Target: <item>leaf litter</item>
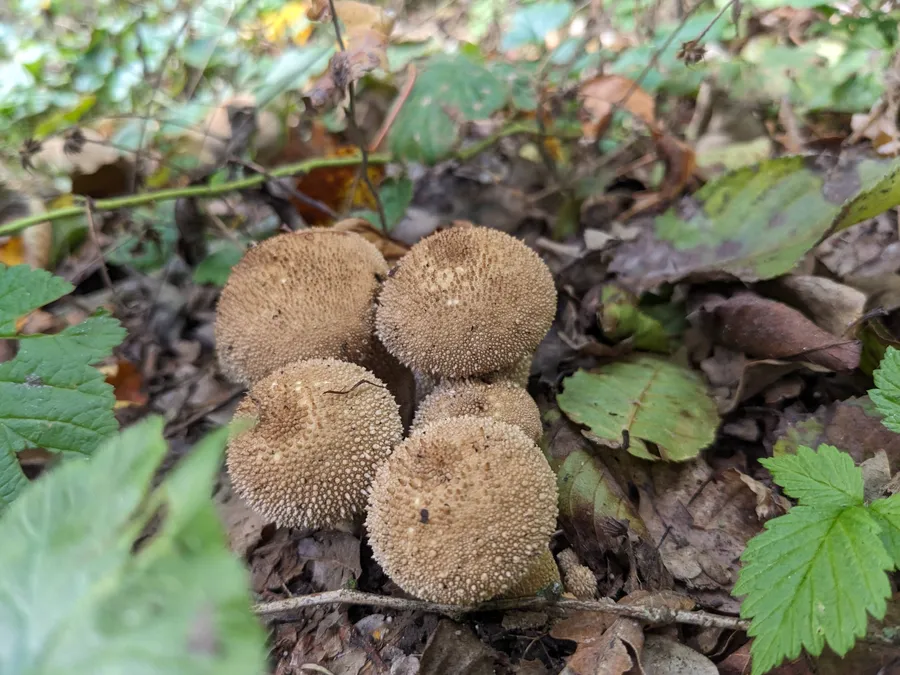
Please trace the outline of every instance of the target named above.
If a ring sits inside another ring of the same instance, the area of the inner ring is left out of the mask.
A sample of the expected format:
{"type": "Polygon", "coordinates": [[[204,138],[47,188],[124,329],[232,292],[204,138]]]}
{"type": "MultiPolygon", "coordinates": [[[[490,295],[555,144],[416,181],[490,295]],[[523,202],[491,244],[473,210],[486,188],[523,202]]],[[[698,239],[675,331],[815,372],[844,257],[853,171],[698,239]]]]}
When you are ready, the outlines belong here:
{"type": "MultiPolygon", "coordinates": [[[[877,153],[819,151],[797,144],[800,154],[769,159],[775,141],[767,137],[766,153],[705,184],[695,147],[683,140],[685,120],[658,104],[659,92],[637,78],[596,71],[579,82],[573,94],[547,85],[522,94],[527,78],[485,62],[470,51],[458,58],[438,53],[425,59],[386,135],[389,151],[410,161],[391,233],[379,231],[374,197],[356,167],[316,169],[296,178],[293,187],[340,213],[368,216],[340,220],[337,228],[358,233],[376,245],[393,265],[415,241],[462,217],[514,233],[544,255],[561,291],[558,319],[533,360],[529,390],[541,403],[546,429],[542,445],[559,479],[560,522],[550,550],[557,556],[569,549],[591,576],[601,598],[676,611],[702,609],[737,618],[739,606],[732,593],[747,542],[791,506],[758,458],[795,456],[800,446],[835,445],[862,464],[866,495],[889,492],[900,471],[898,437],[884,428],[877,403],[865,395],[870,374],[887,345],[900,343],[896,204],[900,202],[895,125],[877,110],[871,125],[855,118],[851,131],[872,141],[877,153]],[[572,132],[545,112],[567,100],[575,101],[578,141],[621,143],[607,166],[598,170],[583,146],[549,153],[574,183],[595,177],[595,183],[575,188],[550,173],[539,132],[498,137],[477,155],[466,152],[504,129],[498,117],[521,114],[516,123],[544,122],[564,142],[572,132]]],[[[746,672],[749,656],[745,632],[639,621],[594,611],[488,612],[445,619],[423,610],[329,605],[307,608],[270,628],[274,673],[607,673],[746,672]]],[[[207,429],[227,423],[242,391],[217,374],[212,326],[217,291],[174,256],[161,277],[124,265],[112,265],[113,285],[106,289],[91,240],[60,261],[76,285],[75,294],[52,305],[44,332],[61,335],[99,306],[114,310],[129,334],[114,356],[95,348],[121,423],[129,424],[150,412],[164,413],[172,460],[207,429]]],[[[223,475],[215,497],[232,551],[246,562],[256,599],[268,601],[348,589],[405,597],[374,563],[363,532],[298,532],[263,522],[233,494],[223,475]]],[[[303,92],[316,109],[341,109],[347,87],[388,71],[401,22],[366,4],[340,0],[334,4],[346,43],[303,92]]],[[[313,156],[341,157],[356,151],[357,140],[319,127],[321,146],[288,147],[271,165],[313,156]]],[[[551,41],[557,8],[546,22],[516,13],[505,48],[527,50],[535,39],[551,41]]],[[[870,646],[859,646],[848,657],[860,673],[875,663],[886,668],[890,657],[870,646]]],[[[294,196],[287,200],[309,225],[328,226],[336,219],[294,196]]],[[[366,174],[382,197],[396,177],[377,163],[366,174]]],[[[256,227],[267,215],[248,198],[237,205],[243,219],[256,227]]],[[[315,1],[308,18],[328,25],[331,6],[315,1]]],[[[445,19],[447,31],[464,34],[473,28],[456,16],[445,19]]],[[[818,672],[840,672],[840,662],[823,655],[818,672]]],[[[31,356],[20,347],[8,355],[8,370],[31,356]]],[[[810,673],[802,661],[771,672],[810,673]]],[[[739,153],[741,140],[727,137],[724,148],[739,153]]],[[[25,253],[12,247],[6,254],[19,263],[25,253]]],[[[19,455],[29,477],[36,468],[19,455]]],[[[372,101],[373,118],[386,117],[372,101]]]]}

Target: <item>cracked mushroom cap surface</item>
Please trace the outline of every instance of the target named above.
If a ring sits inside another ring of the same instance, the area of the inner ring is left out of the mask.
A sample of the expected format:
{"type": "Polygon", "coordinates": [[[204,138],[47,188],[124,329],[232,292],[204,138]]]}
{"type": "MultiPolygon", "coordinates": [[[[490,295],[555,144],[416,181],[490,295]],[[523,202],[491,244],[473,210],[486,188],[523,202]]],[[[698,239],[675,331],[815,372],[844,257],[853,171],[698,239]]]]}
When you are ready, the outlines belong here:
{"type": "Polygon", "coordinates": [[[557,295],[553,277],[542,259],[523,242],[501,231],[468,223],[460,223],[421,240],[401,259],[384,285],[379,297],[376,322],[379,337],[390,352],[408,367],[430,375],[461,379],[512,367],[533,353],[550,328],[556,312],[557,295]]]}
{"type": "Polygon", "coordinates": [[[366,523],[374,557],[391,579],[407,592],[432,602],[465,605],[481,602],[510,591],[547,549],[556,524],[558,498],[555,475],[537,446],[520,428],[491,419],[466,416],[430,423],[400,444],[378,471],[372,486],[366,523]]]}
{"type": "Polygon", "coordinates": [[[375,246],[355,233],[313,229],[271,237],[249,250],[234,268],[218,301],[215,331],[218,359],[224,374],[232,380],[247,384],[257,381],[277,369],[299,360],[315,358],[334,358],[352,362],[364,362],[371,355],[374,342],[374,301],[382,279],[387,275],[388,265],[375,246]]]}
{"type": "Polygon", "coordinates": [[[470,380],[452,381],[441,382],[422,402],[416,413],[413,424],[413,431],[431,422],[451,417],[467,416],[488,417],[520,427],[533,441],[538,442],[543,434],[540,412],[538,406],[524,389],[508,382],[489,384],[470,380]]]}
{"type": "Polygon", "coordinates": [[[317,359],[298,362],[280,369],[256,383],[236,411],[235,418],[253,417],[256,425],[230,439],[226,455],[227,467],[236,491],[253,509],[278,525],[312,529],[329,528],[363,514],[369,488],[378,466],[384,462],[402,438],[402,425],[397,404],[383,383],[362,366],[331,359],[317,359]]]}

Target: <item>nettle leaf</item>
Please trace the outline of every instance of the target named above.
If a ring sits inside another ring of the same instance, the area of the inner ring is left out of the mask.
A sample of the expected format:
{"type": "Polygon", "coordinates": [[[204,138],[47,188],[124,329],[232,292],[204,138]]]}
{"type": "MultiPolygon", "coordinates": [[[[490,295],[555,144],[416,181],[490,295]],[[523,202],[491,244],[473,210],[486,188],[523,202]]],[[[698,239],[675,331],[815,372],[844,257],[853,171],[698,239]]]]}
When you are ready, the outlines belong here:
{"type": "Polygon", "coordinates": [[[767,279],[786,273],[832,228],[843,228],[900,203],[900,187],[896,178],[900,173],[900,159],[889,160],[847,155],[835,160],[796,156],[780,158],[732,172],[705,186],[692,197],[654,219],[651,229],[636,241],[621,247],[610,267],[636,289],[645,289],[684,279],[738,278],[744,281],[767,279]]]}
{"type": "Polygon", "coordinates": [[[814,452],[810,447],[800,446],[795,454],[787,454],[779,457],[759,460],[771,472],[776,483],[781,486],[789,496],[798,500],[801,505],[814,505],[818,507],[843,507],[863,504],[864,486],[862,473],[855,465],[850,455],[824,443],[814,452]]]}
{"type": "Polygon", "coordinates": [[[880,413],[884,416],[883,424],[892,431],[900,433],[900,350],[888,346],[878,368],[873,373],[875,388],[869,391],[869,397],[875,404],[880,413]]]}
{"type": "Polygon", "coordinates": [[[700,376],[693,371],[660,358],[643,355],[605,365],[591,371],[580,370],[564,380],[564,391],[557,396],[558,405],[570,419],[587,427],[586,436],[595,442],[611,448],[624,449],[638,457],[651,460],[684,461],[694,457],[714,440],[719,421],[717,408],[700,376]]]}
{"type": "Polygon", "coordinates": [[[54,335],[16,336],[12,331],[19,316],[60,297],[72,288],[68,283],[45,272],[24,266],[0,267],[0,322],[10,330],[5,337],[21,338],[16,358],[0,364],[0,507],[9,504],[28,483],[14,454],[28,448],[43,448],[50,451],[86,455],[118,428],[112,408],[115,401],[112,387],[92,364],[108,356],[125,336],[125,331],[115,319],[107,316],[96,316],[54,335]]]}
{"type": "Polygon", "coordinates": [[[250,611],[245,569],[227,550],[226,539],[209,498],[228,432],[222,429],[201,442],[155,491],[150,485],[168,446],[162,438],[163,420],[151,417],[103,444],[90,462],[68,461],[31,485],[0,519],[0,569],[0,672],[16,675],[131,673],[240,674],[263,672],[265,660],[263,631],[250,611]],[[136,550],[135,543],[151,516],[161,514],[161,525],[136,550]]]}
{"type": "Polygon", "coordinates": [[[462,54],[433,56],[425,64],[392,128],[389,141],[392,152],[403,159],[433,164],[450,153],[459,140],[459,125],[464,122],[488,118],[506,103],[508,91],[505,85],[485,67],[462,54]]]}
{"type": "Polygon", "coordinates": [[[747,595],[741,606],[741,616],[752,620],[748,634],[754,638],[751,648],[753,675],[762,675],[784,660],[797,658],[804,647],[811,655],[820,655],[825,643],[840,656],[846,654],[857,638],[865,634],[868,613],[877,618],[883,618],[891,588],[885,571],[894,566],[879,538],[879,527],[872,515],[862,506],[836,507],[802,506],[793,507],[787,515],[766,522],[766,530],[750,540],[742,557],[744,564],[733,592],[736,596],[747,595]]]}

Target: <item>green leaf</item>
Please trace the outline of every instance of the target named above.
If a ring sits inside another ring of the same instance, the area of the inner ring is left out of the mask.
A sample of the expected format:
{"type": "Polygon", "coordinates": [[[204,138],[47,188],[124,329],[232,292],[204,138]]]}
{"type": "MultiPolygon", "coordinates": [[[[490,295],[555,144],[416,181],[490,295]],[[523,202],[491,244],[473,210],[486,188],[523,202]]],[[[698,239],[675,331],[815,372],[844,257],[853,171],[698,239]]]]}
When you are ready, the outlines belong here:
{"type": "Polygon", "coordinates": [[[868,392],[870,398],[884,417],[883,424],[892,431],[900,433],[900,350],[893,347],[888,347],[878,369],[874,371],[873,376],[875,388],[868,392]]]}
{"type": "MultiPolygon", "coordinates": [[[[386,223],[388,230],[393,229],[404,217],[413,197],[413,185],[411,180],[404,178],[389,179],[384,182],[379,189],[379,198],[385,213],[386,223]]],[[[358,213],[359,217],[365,218],[377,228],[381,228],[380,216],[377,212],[370,210],[363,210],[358,213]]]]}
{"type": "Polygon", "coordinates": [[[628,522],[631,528],[641,536],[649,538],[649,534],[643,521],[604,466],[587,452],[579,449],[569,454],[557,471],[557,483],[559,491],[559,505],[561,517],[568,520],[576,531],[583,534],[586,540],[596,539],[599,533],[608,528],[609,519],[628,522]]]}
{"type": "Polygon", "coordinates": [[[232,242],[223,242],[198,264],[193,274],[193,281],[198,284],[212,284],[218,286],[224,286],[234,265],[244,256],[244,250],[232,242]]]}
{"type": "Polygon", "coordinates": [[[488,118],[503,106],[507,97],[507,91],[503,84],[485,67],[460,54],[433,56],[426,62],[393,126],[389,140],[392,152],[406,160],[433,164],[448,154],[458,142],[458,123],[488,118]]]}
{"type": "Polygon", "coordinates": [[[503,36],[501,47],[503,51],[514,49],[529,44],[542,43],[548,34],[564,25],[569,18],[573,8],[572,4],[565,2],[540,2],[517,9],[512,18],[510,26],[503,36]]]}
{"type": "Polygon", "coordinates": [[[601,290],[601,302],[597,310],[597,319],[605,337],[616,343],[630,337],[636,349],[666,353],[670,351],[670,341],[665,329],[661,322],[642,311],[638,304],[638,298],[626,290],[614,284],[608,284],[601,290]]]}
{"type": "Polygon", "coordinates": [[[18,318],[59,298],[73,290],[73,286],[66,281],[43,270],[36,270],[27,265],[20,265],[12,267],[0,265],[0,333],[7,335],[15,332],[15,323],[18,318]]]}
{"type": "Polygon", "coordinates": [[[900,173],[900,160],[844,156],[836,161],[795,156],[776,159],[732,172],[705,186],[681,207],[672,208],[655,219],[653,232],[621,248],[610,268],[642,289],[683,279],[725,275],[749,281],[771,278],[788,272],[832,226],[844,227],[900,203],[900,188],[893,184],[900,173]]]}
{"type": "Polygon", "coordinates": [[[842,507],[862,505],[864,492],[862,472],[854,463],[850,455],[830,445],[822,444],[815,453],[811,448],[803,446],[799,447],[796,454],[787,454],[783,456],[759,460],[772,473],[775,481],[789,496],[798,500],[800,504],[821,508],[842,507]]]}
{"type": "Polygon", "coordinates": [[[716,405],[707,392],[705,384],[698,374],[688,369],[656,357],[640,356],[611,363],[591,371],[580,370],[564,380],[564,391],[557,396],[559,406],[571,420],[588,427],[586,434],[593,441],[608,447],[627,450],[635,456],[650,460],[683,461],[694,457],[714,440],[719,421],[716,405]]]}
{"type": "Polygon", "coordinates": [[[741,606],[741,616],[752,620],[748,634],[754,638],[751,648],[753,675],[762,675],[782,661],[798,657],[802,647],[815,657],[821,653],[825,643],[839,655],[847,654],[857,638],[866,633],[867,612],[877,619],[884,617],[890,586],[885,572],[893,565],[878,536],[879,526],[867,510],[859,506],[823,508],[800,505],[795,507],[787,514],[767,522],[765,531],[750,540],[742,557],[744,564],[733,592],[735,596],[747,595],[741,606]]]}
{"type": "Polygon", "coordinates": [[[0,520],[0,570],[0,672],[12,675],[46,675],[63,672],[73,675],[129,672],[149,675],[166,673],[240,675],[263,672],[265,662],[263,632],[250,610],[245,570],[229,552],[209,496],[226,438],[224,429],[203,441],[157,490],[151,492],[151,482],[168,447],[162,437],[163,420],[152,418],[132,427],[104,445],[90,462],[75,460],[65,463],[30,486],[0,520]],[[135,543],[150,515],[164,514],[152,538],[136,548],[135,543]]]}
{"type": "Polygon", "coordinates": [[[895,568],[900,568],[900,492],[888,498],[876,500],[869,506],[869,510],[881,528],[881,538],[886,550],[893,560],[895,568]]]}

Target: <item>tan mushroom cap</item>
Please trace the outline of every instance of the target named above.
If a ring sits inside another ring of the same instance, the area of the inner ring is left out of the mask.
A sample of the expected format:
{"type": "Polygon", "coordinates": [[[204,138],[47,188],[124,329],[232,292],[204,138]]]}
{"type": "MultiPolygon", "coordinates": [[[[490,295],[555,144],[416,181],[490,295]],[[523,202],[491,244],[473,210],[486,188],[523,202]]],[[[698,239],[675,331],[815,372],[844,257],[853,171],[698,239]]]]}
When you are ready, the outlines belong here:
{"type": "Polygon", "coordinates": [[[547,548],[556,524],[558,495],[555,476],[538,448],[520,428],[488,418],[466,416],[430,423],[399,445],[388,461],[379,468],[372,486],[367,523],[373,554],[386,573],[404,590],[428,601],[465,605],[480,602],[509,591],[547,548]]]}
{"type": "Polygon", "coordinates": [[[558,589],[562,591],[562,585],[560,573],[551,551],[547,548],[534,562],[528,570],[525,576],[521,579],[506,593],[504,597],[530,597],[547,590],[558,584],[558,589]]]}
{"type": "Polygon", "coordinates": [[[406,365],[427,374],[461,379],[511,367],[533,353],[551,326],[556,310],[556,291],[552,275],[540,257],[520,240],[498,230],[461,223],[421,240],[400,260],[381,291],[376,318],[378,334],[387,349],[406,365]]]}
{"type": "Polygon", "coordinates": [[[421,403],[416,413],[413,423],[413,431],[431,422],[452,417],[470,415],[478,417],[488,417],[520,427],[533,441],[538,442],[543,433],[540,411],[537,405],[524,389],[508,382],[502,382],[491,384],[468,380],[456,381],[446,380],[437,386],[421,403]]]}
{"type": "Polygon", "coordinates": [[[382,278],[387,275],[388,265],[376,247],[357,234],[317,229],[275,236],[250,249],[234,269],[219,299],[215,329],[218,358],[223,371],[229,378],[242,383],[253,383],[280,367],[302,359],[333,358],[360,363],[370,357],[374,341],[374,301],[382,278]]]}
{"type": "Polygon", "coordinates": [[[362,514],[371,482],[379,465],[385,461],[402,437],[402,426],[397,404],[382,382],[361,366],[332,359],[317,359],[295,363],[280,369],[256,383],[236,411],[235,418],[256,417],[256,425],[231,439],[227,452],[227,465],[235,490],[253,509],[280,525],[314,529],[332,527],[362,514]]]}

